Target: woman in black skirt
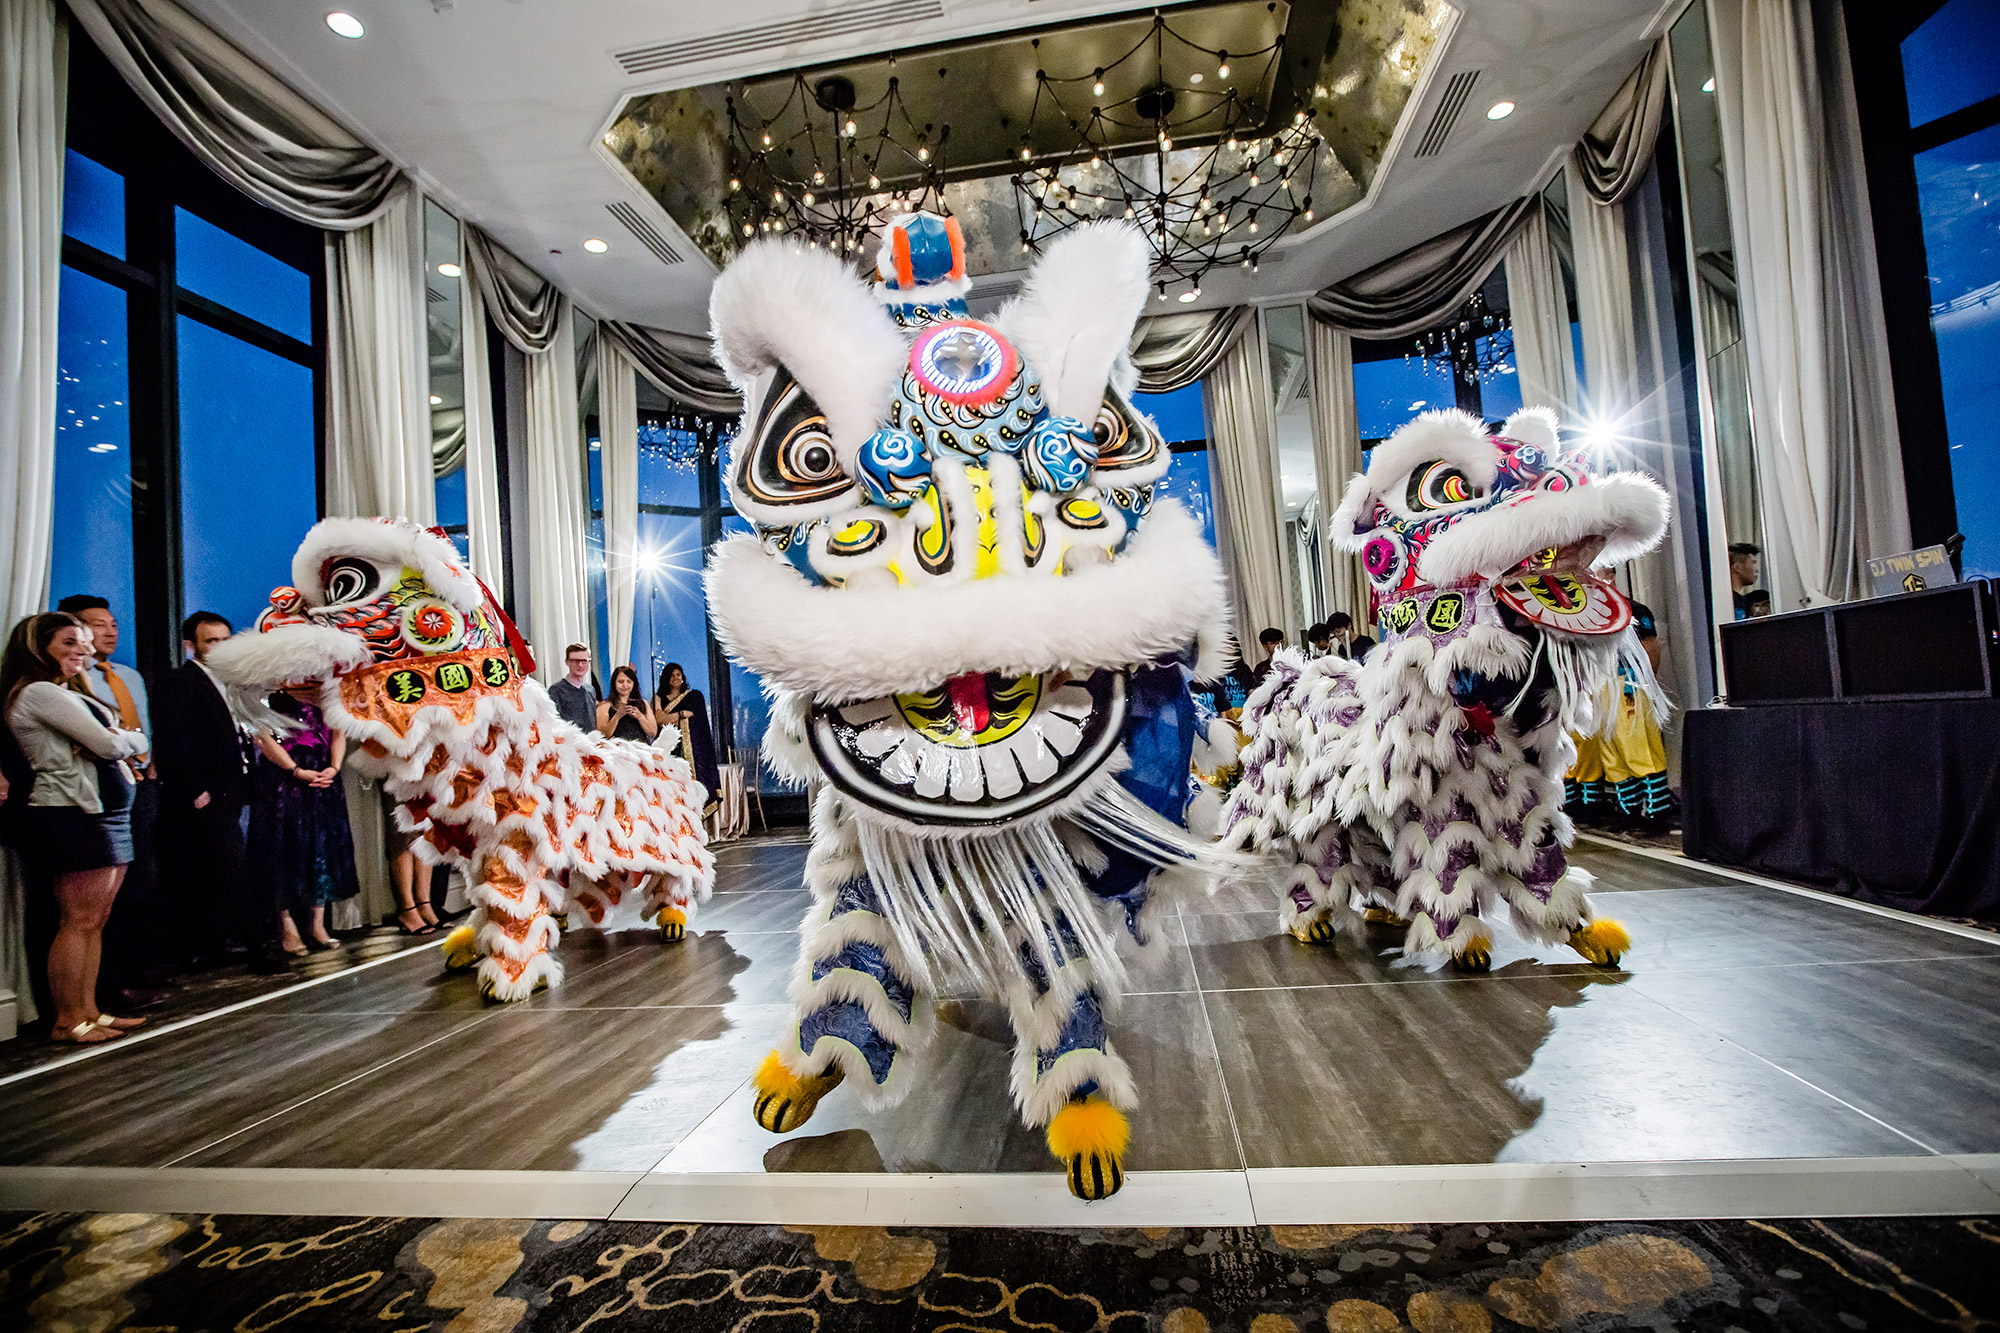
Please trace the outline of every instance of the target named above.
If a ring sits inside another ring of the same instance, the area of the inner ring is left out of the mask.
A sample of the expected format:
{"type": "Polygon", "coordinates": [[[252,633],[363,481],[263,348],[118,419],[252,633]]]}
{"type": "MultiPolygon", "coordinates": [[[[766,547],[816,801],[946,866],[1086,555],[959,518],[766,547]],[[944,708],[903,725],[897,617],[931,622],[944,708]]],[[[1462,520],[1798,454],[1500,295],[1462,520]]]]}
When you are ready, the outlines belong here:
{"type": "Polygon", "coordinates": [[[117,714],[91,697],[81,674],[92,660],[90,631],[74,617],[60,612],[27,617],[15,627],[0,659],[0,710],[34,772],[33,788],[20,830],[21,853],[53,883],[61,921],[47,961],[50,987],[56,1010],[52,1034],[55,1040],[92,1045],[115,1039],[145,1020],[105,1015],[95,1001],[104,925],[134,853],[129,822],[133,781],[124,761],[148,750],[144,733],[117,729],[117,714]]]}
{"type": "Polygon", "coordinates": [[[704,817],[713,813],[719,801],[719,773],[706,702],[701,691],[690,687],[683,666],[671,661],[661,671],[655,701],[655,709],[660,721],[674,725],[681,735],[675,753],[689,762],[705,791],[704,817]]]}

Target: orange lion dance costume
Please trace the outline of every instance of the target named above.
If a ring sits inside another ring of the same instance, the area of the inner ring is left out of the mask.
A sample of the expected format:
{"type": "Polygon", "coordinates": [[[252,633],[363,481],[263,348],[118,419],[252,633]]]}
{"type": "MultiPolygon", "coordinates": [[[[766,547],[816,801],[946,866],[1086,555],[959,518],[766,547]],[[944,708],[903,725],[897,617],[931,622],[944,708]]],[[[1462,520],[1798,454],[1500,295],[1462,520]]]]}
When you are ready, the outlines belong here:
{"type": "Polygon", "coordinates": [[[395,802],[398,827],[416,834],[419,859],[463,866],[475,911],[444,943],[448,968],[477,967],[480,988],[489,998],[513,1002],[560,981],[560,915],[572,898],[596,925],[613,928],[636,912],[668,941],[681,939],[697,901],[709,895],[713,870],[700,819],[704,796],[687,763],[660,749],[581,732],[560,718],[545,690],[526,675],[535,668],[527,643],[443,535],[401,520],[333,517],[312,528],[293,559],[293,586],[277,588],[256,627],[216,647],[208,660],[239,714],[252,724],[282,731],[289,724],[263,701],[273,689],[314,690],[329,724],[349,735],[356,769],[382,781],[395,802]]]}

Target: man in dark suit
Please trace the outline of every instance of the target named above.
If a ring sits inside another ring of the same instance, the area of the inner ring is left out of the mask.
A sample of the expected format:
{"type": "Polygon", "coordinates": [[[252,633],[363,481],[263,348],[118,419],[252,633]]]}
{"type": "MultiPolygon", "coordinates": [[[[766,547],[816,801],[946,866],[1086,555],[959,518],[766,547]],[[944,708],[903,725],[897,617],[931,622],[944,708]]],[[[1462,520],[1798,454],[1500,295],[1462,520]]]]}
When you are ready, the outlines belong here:
{"type": "Polygon", "coordinates": [[[188,659],[162,682],[160,706],[155,710],[155,759],[161,780],[159,831],[165,853],[160,869],[187,934],[179,946],[184,955],[214,958],[226,951],[231,940],[249,950],[253,969],[282,971],[287,963],[279,947],[275,904],[256,902],[246,871],[246,851],[242,817],[248,797],[246,746],[218,682],[204,663],[209,652],[233,632],[228,620],[212,612],[198,611],[183,621],[182,632],[188,659]]]}

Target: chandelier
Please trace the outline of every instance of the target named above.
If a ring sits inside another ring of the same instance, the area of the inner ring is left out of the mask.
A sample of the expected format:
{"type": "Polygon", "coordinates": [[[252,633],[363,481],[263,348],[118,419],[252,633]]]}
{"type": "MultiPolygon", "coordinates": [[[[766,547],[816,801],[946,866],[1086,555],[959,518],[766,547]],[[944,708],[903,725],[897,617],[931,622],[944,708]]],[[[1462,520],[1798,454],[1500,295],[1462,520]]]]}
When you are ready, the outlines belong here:
{"type": "MultiPolygon", "coordinates": [[[[1061,68],[1058,40],[1033,39],[1035,92],[1025,123],[1011,126],[1004,115],[978,129],[989,144],[996,129],[1019,136],[1011,187],[1022,254],[1086,221],[1123,218],[1141,229],[1150,244],[1157,298],[1197,299],[1203,275],[1223,264],[1253,270],[1272,245],[1296,225],[1314,222],[1313,188],[1321,170],[1340,171],[1317,126],[1315,102],[1284,83],[1284,32],[1259,49],[1235,52],[1203,46],[1156,13],[1140,38],[1107,63],[1084,69],[1061,68]]],[[[755,109],[740,84],[726,97],[728,225],[739,237],[788,233],[813,246],[859,255],[886,220],[911,209],[953,212],[945,187],[952,181],[998,175],[989,159],[955,171],[951,124],[923,120],[911,110],[910,81],[943,81],[949,70],[911,55],[899,68],[891,55],[889,77],[877,96],[861,105],[854,82],[843,75],[794,74],[780,104],[755,109]]]]}
{"type": "Polygon", "coordinates": [[[1477,290],[1462,307],[1458,319],[1416,335],[1404,362],[1419,360],[1466,383],[1486,383],[1499,376],[1512,373],[1514,337],[1508,315],[1494,312],[1477,290]]]}

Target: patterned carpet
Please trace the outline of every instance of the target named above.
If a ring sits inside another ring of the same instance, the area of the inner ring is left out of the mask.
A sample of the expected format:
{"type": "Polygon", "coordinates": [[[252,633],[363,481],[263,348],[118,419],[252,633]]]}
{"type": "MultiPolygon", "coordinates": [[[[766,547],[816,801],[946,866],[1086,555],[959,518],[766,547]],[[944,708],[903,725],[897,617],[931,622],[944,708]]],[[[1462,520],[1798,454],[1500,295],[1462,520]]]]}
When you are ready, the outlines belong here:
{"type": "Polygon", "coordinates": [[[665,1328],[686,1333],[814,1333],[821,1330],[1035,1330],[1039,1333],[1398,1333],[1483,1333],[1487,1330],[2000,1329],[2000,1223],[1993,1219],[1868,1219],[1528,1225],[1058,1231],[223,1216],[41,1214],[0,1216],[0,1329],[104,1333],[114,1330],[372,1330],[383,1333],[665,1328]]]}

